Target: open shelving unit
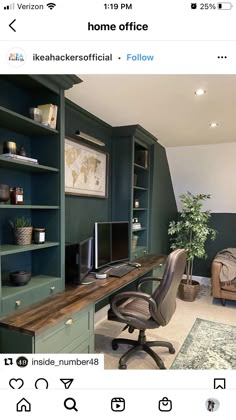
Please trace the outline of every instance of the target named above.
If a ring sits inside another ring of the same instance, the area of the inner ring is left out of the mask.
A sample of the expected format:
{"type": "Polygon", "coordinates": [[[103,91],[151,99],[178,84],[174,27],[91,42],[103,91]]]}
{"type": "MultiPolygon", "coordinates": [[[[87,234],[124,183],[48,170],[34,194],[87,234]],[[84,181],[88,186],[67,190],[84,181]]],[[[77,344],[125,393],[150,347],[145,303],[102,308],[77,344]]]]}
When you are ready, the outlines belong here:
{"type": "Polygon", "coordinates": [[[72,86],[80,80],[74,76],[56,76],[54,81],[51,76],[13,76],[0,76],[1,105],[0,110],[0,165],[1,183],[6,184],[10,187],[23,187],[23,205],[14,205],[9,202],[0,205],[0,315],[3,316],[29,305],[64,289],[64,274],[63,270],[64,246],[64,121],[64,89],[72,86]],[[31,219],[33,227],[45,228],[46,234],[46,242],[42,244],[34,244],[20,246],[14,244],[14,237],[9,221],[24,216],[31,219]],[[56,130],[32,120],[29,116],[29,108],[48,103],[58,105],[57,123],[56,130]],[[37,159],[38,163],[14,159],[2,156],[4,141],[14,141],[18,147],[23,146],[28,156],[37,159]],[[10,283],[10,271],[31,271],[32,277],[28,284],[24,286],[17,287],[10,283]]]}
{"type": "Polygon", "coordinates": [[[136,259],[148,253],[149,251],[149,229],[150,207],[150,191],[151,165],[152,146],[157,139],[137,124],[133,126],[115,127],[113,130],[112,155],[113,162],[112,205],[112,220],[126,220],[130,222],[130,255],[131,259],[136,259]],[[139,229],[132,230],[133,219],[137,219],[141,226],[139,229]],[[134,200],[138,200],[139,206],[135,207],[134,200]]]}

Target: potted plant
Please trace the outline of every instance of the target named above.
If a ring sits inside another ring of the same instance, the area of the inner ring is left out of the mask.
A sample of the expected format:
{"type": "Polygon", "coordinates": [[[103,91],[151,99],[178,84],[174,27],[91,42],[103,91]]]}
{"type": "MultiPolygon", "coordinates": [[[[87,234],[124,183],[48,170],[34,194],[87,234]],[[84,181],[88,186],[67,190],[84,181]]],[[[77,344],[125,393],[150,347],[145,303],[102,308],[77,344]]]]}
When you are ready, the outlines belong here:
{"type": "Polygon", "coordinates": [[[13,223],[13,221],[9,221],[13,229],[15,238],[15,241],[17,245],[27,245],[31,244],[32,240],[32,233],[33,227],[32,229],[31,219],[30,219],[23,216],[16,218],[13,223]]]}
{"type": "Polygon", "coordinates": [[[210,211],[202,211],[203,202],[211,197],[209,194],[202,194],[194,195],[188,192],[179,196],[182,204],[182,211],[179,215],[178,221],[171,221],[169,225],[168,234],[173,237],[172,240],[171,249],[175,250],[175,249],[180,248],[185,249],[187,254],[186,271],[186,279],[182,279],[179,288],[180,297],[184,300],[188,301],[192,301],[195,299],[200,287],[199,282],[192,280],[194,258],[206,258],[207,256],[205,248],[205,243],[208,237],[213,240],[215,239],[217,231],[209,227],[209,221],[211,216],[210,211]]]}

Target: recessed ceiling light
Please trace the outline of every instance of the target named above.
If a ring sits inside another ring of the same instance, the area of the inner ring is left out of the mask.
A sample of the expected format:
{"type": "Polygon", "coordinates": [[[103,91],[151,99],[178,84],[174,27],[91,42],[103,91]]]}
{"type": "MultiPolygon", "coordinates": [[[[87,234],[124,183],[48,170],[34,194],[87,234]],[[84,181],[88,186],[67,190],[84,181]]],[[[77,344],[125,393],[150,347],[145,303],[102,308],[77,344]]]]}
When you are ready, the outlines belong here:
{"type": "Polygon", "coordinates": [[[210,127],[213,128],[214,128],[218,127],[218,123],[216,122],[212,122],[211,124],[210,122],[210,127]]]}
{"type": "Polygon", "coordinates": [[[197,89],[194,93],[199,96],[206,94],[206,90],[205,90],[201,88],[197,89]]]}

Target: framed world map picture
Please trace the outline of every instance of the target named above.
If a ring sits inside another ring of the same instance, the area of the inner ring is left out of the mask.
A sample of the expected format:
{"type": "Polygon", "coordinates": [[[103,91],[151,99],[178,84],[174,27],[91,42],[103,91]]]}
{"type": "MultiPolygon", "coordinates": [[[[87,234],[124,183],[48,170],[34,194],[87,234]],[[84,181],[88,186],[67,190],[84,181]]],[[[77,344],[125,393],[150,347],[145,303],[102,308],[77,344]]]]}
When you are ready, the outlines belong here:
{"type": "Polygon", "coordinates": [[[95,149],[66,136],[65,141],[65,193],[67,194],[89,196],[94,197],[107,198],[108,185],[108,153],[95,149]]]}

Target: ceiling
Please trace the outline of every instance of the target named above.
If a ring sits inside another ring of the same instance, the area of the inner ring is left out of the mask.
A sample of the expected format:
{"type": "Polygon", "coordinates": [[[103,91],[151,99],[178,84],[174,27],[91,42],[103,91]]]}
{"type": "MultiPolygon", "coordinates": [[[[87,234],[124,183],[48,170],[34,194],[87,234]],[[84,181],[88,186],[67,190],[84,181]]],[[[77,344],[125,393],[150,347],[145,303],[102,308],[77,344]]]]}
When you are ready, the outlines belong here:
{"type": "Polygon", "coordinates": [[[66,92],[68,98],[112,126],[117,126],[133,124],[139,124],[156,136],[161,144],[166,147],[236,142],[236,75],[78,75],[84,81],[66,92]],[[194,95],[194,91],[199,88],[203,88],[207,93],[201,96],[194,95]],[[217,122],[218,126],[214,128],[209,127],[211,122],[217,122]]]}

